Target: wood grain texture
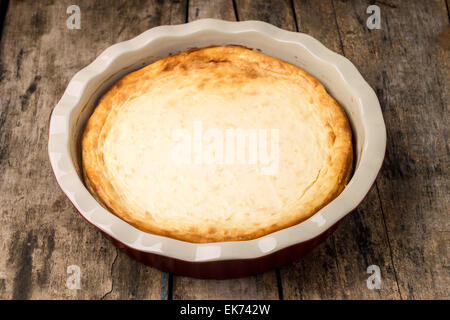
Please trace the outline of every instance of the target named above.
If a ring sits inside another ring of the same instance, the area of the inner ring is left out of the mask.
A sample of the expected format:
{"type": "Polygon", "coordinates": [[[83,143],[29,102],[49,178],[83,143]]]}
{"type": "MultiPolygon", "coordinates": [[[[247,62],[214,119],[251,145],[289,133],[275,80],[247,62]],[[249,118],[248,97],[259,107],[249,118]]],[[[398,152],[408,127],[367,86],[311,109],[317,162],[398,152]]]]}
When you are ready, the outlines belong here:
{"type": "Polygon", "coordinates": [[[381,103],[387,128],[388,143],[385,162],[376,184],[385,220],[401,297],[405,299],[446,299],[450,297],[448,249],[450,240],[449,217],[449,133],[448,129],[449,89],[449,51],[440,46],[435,37],[449,24],[448,12],[444,1],[389,1],[389,5],[381,4],[381,30],[368,30],[365,26],[367,1],[334,2],[344,53],[357,67],[377,93],[381,103]]]}
{"type": "MultiPolygon", "coordinates": [[[[239,279],[219,280],[205,280],[186,277],[174,276],[173,281],[173,298],[176,299],[278,299],[278,293],[277,280],[275,270],[261,275],[239,279]]],[[[190,21],[202,18],[216,18],[235,21],[235,9],[231,0],[226,0],[214,1],[213,6],[210,1],[189,0],[189,12],[188,16],[190,21]]]]}
{"type": "Polygon", "coordinates": [[[52,109],[58,101],[71,77],[80,69],[89,63],[102,51],[116,42],[130,38],[156,25],[185,22],[186,2],[134,1],[95,2],[87,1],[76,1],[81,10],[81,30],[69,30],[66,26],[66,8],[72,3],[68,1],[10,1],[2,36],[0,64],[0,84],[1,98],[0,121],[0,220],[2,240],[0,246],[0,299],[17,299],[74,298],[87,299],[107,297],[159,299],[164,285],[162,273],[142,265],[121,254],[93,227],[80,217],[57,185],[50,168],[47,152],[48,120],[52,109]],[[67,270],[68,265],[78,265],[81,270],[81,290],[70,290],[66,288],[67,270]]]}
{"type": "Polygon", "coordinates": [[[248,0],[196,0],[160,1],[154,0],[76,1],[81,10],[81,30],[66,29],[66,9],[72,1],[9,1],[0,44],[0,265],[0,299],[120,299],[277,299],[281,297],[287,299],[418,299],[450,298],[449,255],[450,240],[449,217],[449,133],[448,125],[449,77],[449,51],[437,35],[449,28],[448,0],[412,1],[388,0],[377,1],[309,0],[252,1],[248,0]],[[154,26],[181,23],[207,17],[229,20],[262,20],[287,30],[309,33],[331,49],[349,58],[377,93],[381,103],[388,133],[388,144],[385,162],[376,183],[358,209],[345,218],[336,232],[323,244],[308,255],[281,269],[257,276],[230,280],[203,280],[171,276],[141,264],[115,249],[98,231],[78,215],[57,185],[50,168],[47,153],[48,119],[71,77],[110,45],[133,37],[154,26]],[[368,30],[366,9],[372,3],[381,8],[382,30],[368,30]],[[382,279],[381,290],[367,290],[367,267],[373,264],[380,266],[382,279]],[[68,265],[78,265],[81,270],[81,290],[69,290],[66,286],[68,265]]]}
{"type": "Polygon", "coordinates": [[[271,271],[260,275],[236,279],[216,280],[207,280],[184,277],[174,277],[173,292],[173,299],[179,300],[180,299],[224,299],[237,300],[241,299],[260,300],[278,300],[278,292],[275,271],[271,271]]]}
{"type": "Polygon", "coordinates": [[[236,0],[236,9],[239,21],[250,20],[259,20],[264,21],[286,30],[292,31],[296,31],[296,23],[291,1],[287,0],[272,1],[256,0],[258,1],[244,0],[236,0]]]}
{"type": "MultiPolygon", "coordinates": [[[[358,209],[345,218],[337,230],[325,243],[310,254],[292,264],[282,268],[281,273],[283,295],[285,299],[396,299],[400,298],[397,286],[395,271],[391,262],[391,255],[383,217],[376,187],[374,186],[358,209]],[[367,285],[367,279],[370,275],[367,271],[367,267],[374,264],[380,266],[383,283],[381,290],[368,290],[367,285]]],[[[295,14],[300,32],[308,33],[320,41],[331,50],[343,54],[339,31],[336,24],[335,13],[331,0],[323,0],[319,1],[294,1],[295,14]]]]}
{"type": "Polygon", "coordinates": [[[235,13],[232,0],[217,0],[213,1],[203,0],[189,0],[188,17],[188,22],[193,21],[200,19],[207,18],[212,18],[225,20],[232,21],[236,21],[235,13]]]}

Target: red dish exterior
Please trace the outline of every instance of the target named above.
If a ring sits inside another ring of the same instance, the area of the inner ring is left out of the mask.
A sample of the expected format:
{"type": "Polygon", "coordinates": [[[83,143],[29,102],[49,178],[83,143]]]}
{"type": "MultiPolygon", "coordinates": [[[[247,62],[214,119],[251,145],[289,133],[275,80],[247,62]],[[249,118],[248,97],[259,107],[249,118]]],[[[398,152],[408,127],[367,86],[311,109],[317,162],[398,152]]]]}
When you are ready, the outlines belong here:
{"type": "Polygon", "coordinates": [[[156,268],[162,271],[169,272],[177,275],[208,279],[222,279],[243,277],[262,273],[282,266],[299,258],[308,253],[322,242],[335,231],[339,222],[318,236],[305,242],[299,243],[267,255],[258,258],[248,259],[196,262],[185,261],[156,254],[140,251],[129,247],[119,241],[104,233],[105,237],[111,241],[116,247],[120,249],[129,256],[145,264],[156,268]]]}

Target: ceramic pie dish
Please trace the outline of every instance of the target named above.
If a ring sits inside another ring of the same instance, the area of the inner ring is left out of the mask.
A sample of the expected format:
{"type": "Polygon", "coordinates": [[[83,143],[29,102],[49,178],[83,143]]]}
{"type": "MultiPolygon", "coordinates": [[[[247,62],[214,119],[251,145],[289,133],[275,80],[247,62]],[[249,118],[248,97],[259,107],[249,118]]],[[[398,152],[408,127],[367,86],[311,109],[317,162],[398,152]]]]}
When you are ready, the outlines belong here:
{"type": "Polygon", "coordinates": [[[327,49],[316,40],[304,34],[288,32],[262,22],[253,21],[241,22],[228,22],[210,19],[206,19],[182,25],[157,27],[147,31],[133,39],[112,46],[103,52],[95,61],[75,75],[51,115],[49,137],[49,156],[58,184],[84,218],[99,229],[117,246],[136,259],[165,271],[183,275],[206,278],[222,278],[243,276],[262,272],[282,265],[306,253],[326,238],[336,227],[338,222],[361,202],[374,181],[383,161],[386,141],[385,128],[379,103],[375,94],[351,63],[343,57],[327,49]],[[174,54],[195,48],[213,47],[232,48],[237,51],[240,46],[283,61],[303,69],[323,84],[330,95],[336,99],[345,111],[353,132],[353,175],[338,196],[307,219],[288,227],[280,228],[241,240],[237,237],[202,237],[200,242],[179,234],[175,237],[159,232],[151,233],[132,221],[119,218],[105,208],[115,209],[97,200],[84,184],[81,144],[84,130],[100,98],[121,78],[133,71],[174,54]]]}

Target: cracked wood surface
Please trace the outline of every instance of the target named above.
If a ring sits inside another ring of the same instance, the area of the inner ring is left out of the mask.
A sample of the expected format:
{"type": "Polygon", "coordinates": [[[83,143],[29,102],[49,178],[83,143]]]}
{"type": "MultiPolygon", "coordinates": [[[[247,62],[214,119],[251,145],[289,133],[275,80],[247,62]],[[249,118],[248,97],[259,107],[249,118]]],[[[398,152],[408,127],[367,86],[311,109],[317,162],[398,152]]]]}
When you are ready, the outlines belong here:
{"type": "Polygon", "coordinates": [[[1,68],[0,159],[0,223],[1,227],[0,260],[0,297],[4,299],[17,298],[22,299],[67,298],[95,299],[106,298],[143,298],[154,299],[167,298],[167,288],[160,287],[165,277],[161,272],[140,264],[120,253],[92,226],[79,215],[57,185],[50,168],[47,154],[48,120],[52,109],[56,104],[72,76],[79,70],[91,62],[105,49],[116,42],[128,39],[156,25],[183,23],[185,19],[186,2],[134,1],[133,5],[128,1],[86,1],[77,1],[81,9],[81,30],[70,30],[66,28],[66,8],[70,3],[63,1],[10,1],[3,29],[0,63],[1,68]],[[68,265],[78,265],[81,270],[81,290],[70,290],[66,288],[67,270],[68,265]]]}
{"type": "Polygon", "coordinates": [[[448,116],[449,53],[435,37],[449,27],[448,5],[444,0],[424,1],[371,1],[309,0],[251,1],[247,0],[113,1],[10,1],[4,22],[0,48],[0,235],[0,299],[33,299],[58,298],[77,299],[332,299],[374,299],[449,298],[448,249],[449,245],[448,116]],[[256,276],[229,280],[202,280],[170,275],[140,264],[113,247],[97,230],[78,215],[56,184],[47,157],[47,136],[49,116],[72,76],[111,44],[131,38],[152,27],[164,24],[176,24],[208,17],[229,20],[262,20],[287,30],[309,33],[328,47],[350,59],[377,93],[381,103],[388,133],[388,143],[385,163],[376,183],[358,209],[344,219],[336,232],[312,253],[280,269],[256,276]],[[367,6],[374,3],[381,7],[382,30],[368,30],[365,24],[367,6]],[[66,29],[66,7],[75,3],[81,8],[81,30],[66,29]],[[373,264],[380,266],[382,279],[381,290],[367,290],[367,267],[373,264]],[[81,268],[81,290],[70,290],[66,287],[67,269],[72,264],[81,268]]]}

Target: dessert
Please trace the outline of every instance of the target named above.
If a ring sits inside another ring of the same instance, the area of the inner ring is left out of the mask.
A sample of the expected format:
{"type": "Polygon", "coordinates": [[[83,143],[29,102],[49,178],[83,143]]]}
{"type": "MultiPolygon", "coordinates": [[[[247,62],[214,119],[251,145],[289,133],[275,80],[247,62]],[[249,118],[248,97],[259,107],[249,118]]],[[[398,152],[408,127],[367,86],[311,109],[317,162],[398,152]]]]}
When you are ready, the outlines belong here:
{"type": "Polygon", "coordinates": [[[239,241],[253,239],[296,224],[310,217],[337,196],[343,190],[351,175],[353,158],[351,129],[344,111],[317,80],[296,66],[257,52],[237,46],[219,46],[184,52],[160,60],[123,77],[104,94],[87,123],[82,140],[82,158],[84,179],[87,187],[97,200],[120,218],[143,231],[191,242],[239,241]]]}

